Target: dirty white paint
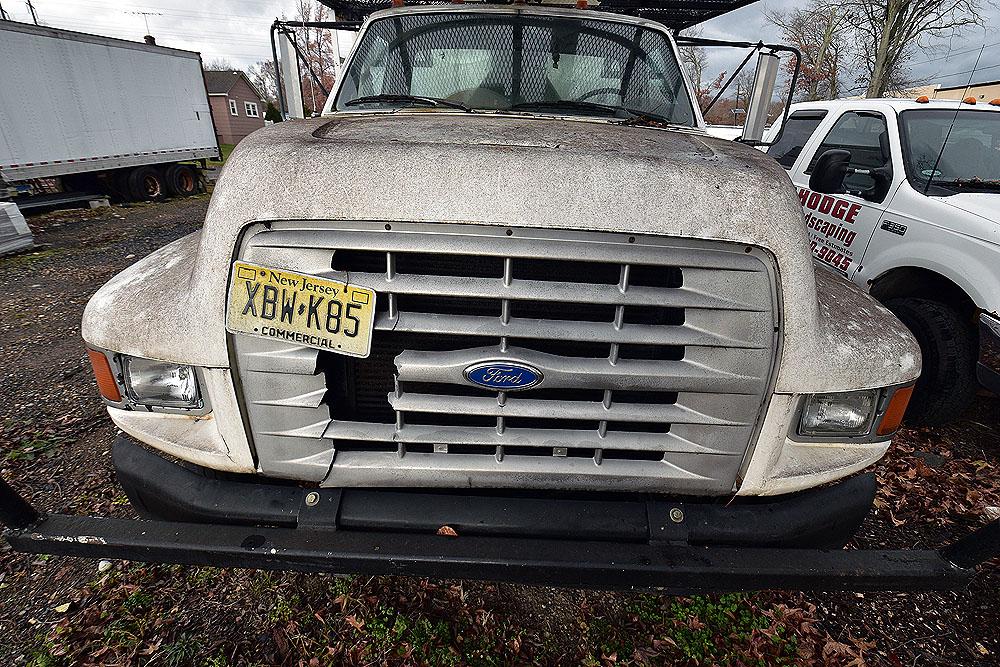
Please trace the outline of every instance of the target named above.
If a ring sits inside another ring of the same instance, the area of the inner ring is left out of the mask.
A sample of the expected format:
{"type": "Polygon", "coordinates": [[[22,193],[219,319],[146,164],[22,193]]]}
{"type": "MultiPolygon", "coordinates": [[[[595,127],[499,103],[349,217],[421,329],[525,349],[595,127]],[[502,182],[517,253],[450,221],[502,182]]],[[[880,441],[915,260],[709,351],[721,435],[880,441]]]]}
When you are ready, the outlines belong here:
{"type": "MultiPolygon", "coordinates": [[[[255,221],[312,219],[435,222],[508,226],[571,229],[726,240],[766,248],[777,258],[782,326],[776,392],[761,435],[742,493],[766,493],[832,479],[878,459],[885,444],[805,450],[786,441],[790,395],[880,387],[911,381],[919,374],[919,352],[912,337],[892,315],[859,290],[813,265],[798,197],[783,170],[771,158],[745,146],[709,137],[697,130],[681,131],[511,116],[402,111],[394,114],[346,114],[279,124],[254,133],[235,148],[218,181],[203,230],[171,244],[123,272],[95,294],[84,315],[83,336],[93,346],[142,356],[218,369],[229,367],[224,323],[226,286],[234,250],[242,229],[255,221]]],[[[243,443],[218,446],[243,429],[233,418],[224,426],[203,426],[193,452],[213,467],[244,469],[243,443]]],[[[193,434],[191,422],[179,430],[165,415],[114,415],[121,428],[172,453],[193,434]]]]}
{"type": "Polygon", "coordinates": [[[256,472],[233,388],[232,379],[227,369],[205,369],[203,376],[205,383],[204,389],[214,410],[210,415],[198,417],[182,414],[167,414],[108,408],[112,420],[122,431],[164,452],[186,461],[218,470],[249,473],[256,472]]]}

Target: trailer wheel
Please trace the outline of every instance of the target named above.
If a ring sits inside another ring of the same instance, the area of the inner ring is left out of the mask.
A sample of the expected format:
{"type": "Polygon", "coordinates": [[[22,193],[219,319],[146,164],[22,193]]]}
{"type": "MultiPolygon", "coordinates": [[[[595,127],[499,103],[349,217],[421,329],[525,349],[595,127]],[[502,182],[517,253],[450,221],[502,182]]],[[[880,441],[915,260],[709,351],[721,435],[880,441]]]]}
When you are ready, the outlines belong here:
{"type": "Polygon", "coordinates": [[[199,190],[198,176],[195,170],[192,166],[183,164],[172,164],[166,168],[164,178],[168,190],[172,196],[190,196],[196,194],[199,190]]]}
{"type": "Polygon", "coordinates": [[[163,176],[159,171],[150,167],[139,167],[129,172],[128,181],[129,190],[134,200],[143,201],[159,201],[165,199],[167,194],[163,176]]]}
{"type": "Polygon", "coordinates": [[[906,423],[913,425],[939,425],[958,418],[973,399],[977,386],[975,374],[975,339],[973,333],[956,310],[942,303],[926,299],[907,297],[886,300],[884,304],[913,334],[919,345],[923,361],[922,370],[906,413],[906,423]]]}

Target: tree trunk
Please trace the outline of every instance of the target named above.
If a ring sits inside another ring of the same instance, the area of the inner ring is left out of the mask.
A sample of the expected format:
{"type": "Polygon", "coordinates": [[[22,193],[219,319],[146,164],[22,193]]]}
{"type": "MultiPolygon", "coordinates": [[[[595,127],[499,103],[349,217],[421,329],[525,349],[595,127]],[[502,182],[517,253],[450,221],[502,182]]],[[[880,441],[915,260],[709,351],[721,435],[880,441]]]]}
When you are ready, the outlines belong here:
{"type": "MultiPolygon", "coordinates": [[[[825,59],[833,38],[836,21],[836,9],[832,8],[827,18],[827,23],[824,32],[823,39],[817,52],[815,64],[818,72],[822,72],[825,59]]],[[[819,99],[818,91],[819,77],[814,75],[811,79],[807,92],[807,99],[811,101],[819,99]]]]}
{"type": "Polygon", "coordinates": [[[876,54],[872,69],[872,76],[866,94],[866,98],[876,98],[884,96],[888,84],[890,69],[888,61],[888,55],[895,25],[900,15],[901,3],[897,0],[889,0],[886,4],[886,11],[876,54]]]}

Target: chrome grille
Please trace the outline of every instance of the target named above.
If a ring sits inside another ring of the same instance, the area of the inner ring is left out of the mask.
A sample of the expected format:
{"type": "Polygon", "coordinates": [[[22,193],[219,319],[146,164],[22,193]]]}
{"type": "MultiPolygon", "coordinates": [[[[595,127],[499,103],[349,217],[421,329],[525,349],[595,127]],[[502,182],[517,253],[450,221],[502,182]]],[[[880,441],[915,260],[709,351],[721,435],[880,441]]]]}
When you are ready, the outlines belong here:
{"type": "Polygon", "coordinates": [[[283,222],[248,233],[240,253],[245,260],[331,277],[378,290],[377,310],[371,357],[362,360],[237,335],[233,340],[261,471],[341,485],[452,486],[526,486],[726,493],[733,488],[758,421],[772,371],[777,325],[772,259],[764,251],[736,244],[671,238],[462,225],[283,222]],[[462,371],[474,363],[499,360],[530,365],[545,374],[537,388],[505,392],[484,389],[466,381],[462,371]],[[608,487],[610,476],[622,487],[608,487]]]}

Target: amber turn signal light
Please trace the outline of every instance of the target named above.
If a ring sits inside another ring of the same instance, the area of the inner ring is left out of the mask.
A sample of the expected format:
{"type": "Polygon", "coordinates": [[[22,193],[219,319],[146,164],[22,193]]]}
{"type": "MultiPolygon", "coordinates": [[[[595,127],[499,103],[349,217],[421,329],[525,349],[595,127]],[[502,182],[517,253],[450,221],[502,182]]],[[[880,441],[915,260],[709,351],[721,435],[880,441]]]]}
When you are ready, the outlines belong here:
{"type": "Polygon", "coordinates": [[[890,435],[896,432],[899,428],[901,424],[913,390],[913,385],[895,390],[877,430],[877,435],[890,435]]]}
{"type": "Polygon", "coordinates": [[[88,349],[87,351],[101,396],[110,401],[115,402],[120,402],[122,397],[116,380],[107,358],[103,353],[93,350],[88,349]]]}

